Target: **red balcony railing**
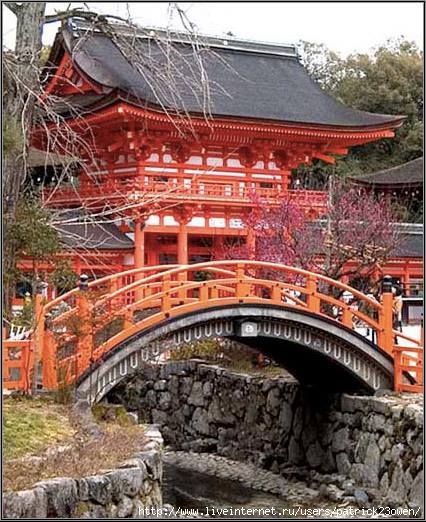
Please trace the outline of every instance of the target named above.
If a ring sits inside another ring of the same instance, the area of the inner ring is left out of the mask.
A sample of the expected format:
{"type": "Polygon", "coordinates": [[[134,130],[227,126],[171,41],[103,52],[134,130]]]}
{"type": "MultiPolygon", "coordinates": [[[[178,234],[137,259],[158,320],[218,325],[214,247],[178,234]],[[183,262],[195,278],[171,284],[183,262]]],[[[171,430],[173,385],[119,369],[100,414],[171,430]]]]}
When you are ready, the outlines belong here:
{"type": "Polygon", "coordinates": [[[274,181],[270,182],[238,180],[238,178],[221,176],[207,178],[199,176],[190,177],[178,176],[160,177],[156,175],[147,175],[142,178],[119,178],[107,179],[97,182],[86,182],[77,187],[70,186],[44,189],[43,196],[46,204],[53,206],[67,207],[82,202],[91,203],[93,207],[104,205],[106,201],[115,204],[149,201],[161,199],[174,202],[185,201],[194,201],[205,203],[221,203],[225,205],[238,205],[247,206],[252,204],[251,195],[255,193],[272,204],[278,203],[283,197],[288,196],[294,203],[303,207],[313,208],[319,212],[325,208],[327,200],[327,194],[322,191],[306,190],[302,189],[294,190],[288,190],[284,188],[281,182],[274,181]]]}

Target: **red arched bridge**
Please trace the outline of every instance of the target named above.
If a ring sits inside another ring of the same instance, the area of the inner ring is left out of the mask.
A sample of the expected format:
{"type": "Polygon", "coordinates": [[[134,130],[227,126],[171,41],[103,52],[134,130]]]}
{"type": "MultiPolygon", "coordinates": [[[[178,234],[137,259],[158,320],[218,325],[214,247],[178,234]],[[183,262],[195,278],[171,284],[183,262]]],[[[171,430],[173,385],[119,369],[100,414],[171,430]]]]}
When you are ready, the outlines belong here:
{"type": "Polygon", "coordinates": [[[3,355],[3,387],[10,389],[30,390],[32,379],[39,377],[42,388],[51,390],[70,383],[75,384],[80,393],[99,399],[121,380],[147,362],[156,360],[164,353],[179,345],[207,338],[229,337],[257,349],[288,369],[303,383],[318,385],[336,390],[373,392],[378,389],[394,389],[398,391],[422,392],[423,358],[422,341],[411,338],[392,328],[392,289],[384,285],[381,303],[344,284],[321,275],[288,266],[256,261],[217,261],[186,266],[168,265],[136,269],[99,279],[89,283],[83,281],[79,287],[45,304],[41,295],[36,296],[36,326],[27,340],[5,340],[3,355]],[[350,304],[344,298],[345,292],[350,292],[354,298],[350,304]]]}

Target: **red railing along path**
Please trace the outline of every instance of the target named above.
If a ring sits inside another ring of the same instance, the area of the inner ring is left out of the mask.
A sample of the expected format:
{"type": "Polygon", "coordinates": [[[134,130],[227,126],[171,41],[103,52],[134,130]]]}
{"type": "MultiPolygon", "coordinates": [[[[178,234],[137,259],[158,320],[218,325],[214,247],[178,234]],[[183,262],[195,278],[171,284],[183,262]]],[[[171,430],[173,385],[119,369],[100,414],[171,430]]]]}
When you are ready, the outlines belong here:
{"type": "MultiPolygon", "coordinates": [[[[313,314],[330,319],[349,329],[361,324],[375,333],[376,348],[389,354],[394,360],[395,390],[421,392],[423,384],[423,341],[410,338],[392,327],[392,293],[384,290],[381,303],[346,285],[322,275],[283,265],[254,261],[232,261],[209,262],[192,265],[166,265],[136,269],[98,279],[42,305],[39,295],[36,299],[36,324],[29,346],[35,346],[32,357],[25,356],[27,348],[22,348],[22,374],[31,372],[28,361],[32,364],[40,360],[42,367],[42,388],[56,389],[59,381],[74,382],[92,365],[131,336],[145,329],[156,325],[169,318],[214,307],[236,304],[266,304],[308,311],[313,314]],[[341,296],[348,290],[353,296],[355,302],[347,303],[341,296]],[[405,376],[411,374],[413,383],[409,385],[405,376]]],[[[7,387],[27,390],[24,380],[10,381],[10,368],[20,366],[10,358],[10,349],[5,349],[3,357],[7,387]]]]}

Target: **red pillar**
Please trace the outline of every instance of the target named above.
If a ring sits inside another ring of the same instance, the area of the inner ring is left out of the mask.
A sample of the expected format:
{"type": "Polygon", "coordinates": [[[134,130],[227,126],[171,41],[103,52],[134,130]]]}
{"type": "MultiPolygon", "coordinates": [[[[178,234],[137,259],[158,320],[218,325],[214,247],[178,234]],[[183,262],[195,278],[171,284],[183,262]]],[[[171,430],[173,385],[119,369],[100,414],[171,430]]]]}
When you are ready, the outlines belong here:
{"type": "Polygon", "coordinates": [[[184,265],[188,264],[189,260],[188,253],[188,234],[187,225],[191,219],[193,214],[192,209],[184,206],[176,210],[174,214],[174,219],[178,222],[179,226],[177,237],[177,252],[178,264],[184,265]]]}
{"type": "MultiPolygon", "coordinates": [[[[140,218],[135,220],[134,243],[134,268],[142,268],[145,264],[145,234],[143,229],[144,225],[144,221],[140,218]]],[[[143,291],[140,287],[135,290],[135,300],[137,301],[141,300],[144,296],[143,291]]],[[[135,275],[135,280],[143,279],[144,275],[143,273],[139,273],[135,275]]]]}
{"type": "Polygon", "coordinates": [[[409,282],[410,278],[409,269],[409,264],[407,260],[404,264],[404,269],[401,282],[404,290],[405,295],[408,296],[410,295],[410,287],[409,282]]]}
{"type": "Polygon", "coordinates": [[[146,237],[145,242],[147,254],[147,265],[150,266],[155,266],[159,264],[159,247],[157,239],[150,234],[150,238],[146,237]]]}
{"type": "Polygon", "coordinates": [[[188,264],[188,242],[187,223],[182,220],[179,222],[178,241],[178,264],[184,265],[188,264]]]}
{"type": "Polygon", "coordinates": [[[145,234],[143,229],[144,223],[140,218],[135,221],[134,244],[134,268],[142,268],[145,263],[145,234]]]}

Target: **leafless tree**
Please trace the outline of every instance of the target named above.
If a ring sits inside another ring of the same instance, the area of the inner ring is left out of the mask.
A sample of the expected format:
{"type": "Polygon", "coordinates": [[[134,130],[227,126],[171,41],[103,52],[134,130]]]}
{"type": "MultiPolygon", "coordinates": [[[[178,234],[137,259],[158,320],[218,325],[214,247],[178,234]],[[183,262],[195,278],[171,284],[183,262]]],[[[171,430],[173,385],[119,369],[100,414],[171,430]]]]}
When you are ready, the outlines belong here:
{"type": "MultiPolygon", "coordinates": [[[[214,52],[208,49],[197,34],[195,26],[188,20],[183,10],[173,2],[169,7],[177,12],[185,32],[186,52],[173,43],[174,34],[169,30],[149,33],[152,51],[148,55],[136,41],[142,29],[128,19],[102,15],[83,9],[71,9],[51,15],[45,15],[46,2],[4,2],[6,6],[16,15],[17,23],[15,52],[3,50],[4,111],[9,126],[17,136],[13,150],[5,151],[3,183],[4,217],[5,221],[13,221],[16,204],[30,180],[28,165],[30,138],[35,132],[44,137],[45,166],[54,164],[58,155],[63,157],[54,184],[42,200],[43,205],[49,208],[50,199],[64,182],[71,179],[76,164],[96,183],[96,174],[102,168],[93,153],[95,138],[89,125],[80,117],[78,125],[73,117],[77,115],[75,107],[67,105],[68,117],[63,116],[65,100],[52,94],[44,95],[44,76],[56,73],[40,63],[41,39],[43,24],[59,21],[65,23],[69,18],[77,16],[83,21],[84,34],[79,41],[79,46],[95,32],[107,35],[127,58],[149,87],[157,102],[178,131],[186,136],[193,131],[185,100],[189,94],[197,103],[206,120],[210,118],[212,89],[221,90],[220,86],[212,83],[207,76],[205,62],[213,57],[214,52]]],[[[167,196],[180,188],[171,186],[160,194],[140,191],[137,198],[131,198],[124,188],[119,203],[113,207],[107,203],[95,211],[84,199],[80,198],[81,212],[79,216],[56,210],[51,210],[51,225],[60,229],[63,224],[79,220],[87,223],[114,222],[134,211],[143,212],[168,208],[167,196]]],[[[10,270],[16,265],[16,254],[8,245],[6,232],[4,270],[10,270]]],[[[69,188],[78,199],[79,190],[70,184],[69,188]]],[[[84,255],[85,244],[81,249],[78,255],[84,255]]],[[[77,45],[73,52],[79,52],[77,45]]],[[[43,185],[37,188],[42,192],[43,185]]]]}

